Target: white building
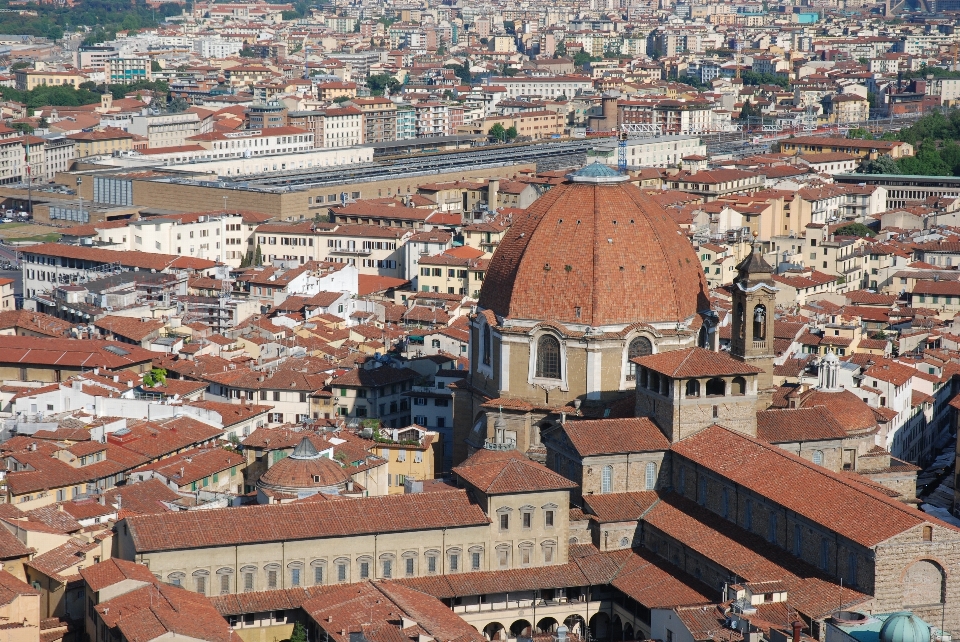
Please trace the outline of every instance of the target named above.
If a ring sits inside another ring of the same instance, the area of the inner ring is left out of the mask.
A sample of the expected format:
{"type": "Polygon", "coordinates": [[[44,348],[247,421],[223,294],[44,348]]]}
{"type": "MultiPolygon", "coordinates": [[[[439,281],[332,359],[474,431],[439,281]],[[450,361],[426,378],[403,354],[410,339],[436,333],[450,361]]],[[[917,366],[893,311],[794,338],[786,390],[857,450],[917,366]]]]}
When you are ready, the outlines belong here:
{"type": "MultiPolygon", "coordinates": [[[[148,218],[130,222],[126,229],[130,232],[124,236],[126,243],[114,244],[117,249],[163,254],[189,256],[224,263],[238,268],[247,246],[246,239],[249,233],[244,231],[241,215],[232,214],[204,214],[190,213],[148,218]]],[[[105,242],[117,236],[112,228],[98,230],[98,240],[105,242]]]]}
{"type": "Polygon", "coordinates": [[[504,87],[509,97],[514,98],[521,96],[538,96],[550,98],[558,98],[562,96],[570,98],[593,90],[593,82],[591,78],[584,76],[556,76],[534,77],[516,76],[514,77],[496,77],[489,80],[489,85],[504,87]]]}
{"type": "Polygon", "coordinates": [[[239,53],[243,47],[243,42],[239,39],[215,37],[210,37],[200,38],[194,41],[193,48],[200,58],[208,59],[225,58],[239,53]]]}
{"type": "MultiPolygon", "coordinates": [[[[696,135],[666,135],[649,138],[632,139],[627,141],[626,146],[627,165],[632,168],[647,167],[676,167],[685,156],[707,156],[706,147],[696,135]]],[[[587,155],[593,159],[614,167],[618,166],[618,143],[614,140],[603,140],[587,155]]]]}
{"type": "Polygon", "coordinates": [[[165,114],[153,113],[145,109],[141,114],[132,116],[127,127],[128,132],[146,137],[150,148],[181,146],[185,145],[188,138],[201,134],[201,125],[198,115],[192,112],[187,113],[165,114]]]}
{"type": "MultiPolygon", "coordinates": [[[[244,152],[237,154],[236,150],[219,160],[191,161],[188,166],[190,171],[214,173],[220,176],[237,176],[303,169],[333,167],[373,162],[373,147],[351,147],[349,148],[317,149],[312,148],[308,151],[259,156],[243,156],[244,152]]],[[[169,163],[164,166],[172,169],[183,168],[183,164],[169,163]]],[[[266,149],[246,152],[251,154],[266,153],[276,150],[266,149]]]]}

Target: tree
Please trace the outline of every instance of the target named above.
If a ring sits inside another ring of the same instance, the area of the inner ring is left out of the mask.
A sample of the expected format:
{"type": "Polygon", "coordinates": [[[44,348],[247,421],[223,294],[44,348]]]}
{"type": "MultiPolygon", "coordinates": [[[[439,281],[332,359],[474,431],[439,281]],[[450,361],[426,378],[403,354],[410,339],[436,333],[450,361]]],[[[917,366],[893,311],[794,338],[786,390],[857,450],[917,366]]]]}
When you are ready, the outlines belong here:
{"type": "Polygon", "coordinates": [[[747,120],[752,117],[757,117],[761,116],[761,112],[759,108],[754,106],[748,99],[743,105],[739,116],[740,120],[747,120]]]}
{"type": "Polygon", "coordinates": [[[157,385],[164,385],[167,373],[165,369],[155,367],[148,373],[143,376],[143,386],[150,387],[157,385]]]}
{"type": "Polygon", "coordinates": [[[863,237],[874,236],[874,232],[867,226],[861,223],[850,223],[852,224],[845,225],[835,230],[835,234],[841,236],[852,236],[863,237]]]}
{"type": "Polygon", "coordinates": [[[35,128],[28,123],[24,122],[16,122],[9,125],[13,129],[19,131],[24,134],[32,134],[35,128]]]}
{"type": "Polygon", "coordinates": [[[151,72],[161,72],[162,68],[160,64],[157,60],[151,60],[151,72]]]}
{"type": "Polygon", "coordinates": [[[517,138],[518,132],[515,126],[511,126],[505,130],[505,137],[509,140],[513,140],[517,138]]]}
{"type": "Polygon", "coordinates": [[[858,127],[850,130],[846,136],[851,139],[855,139],[872,140],[874,137],[872,133],[867,129],[862,127],[858,127]]]}
{"type": "Polygon", "coordinates": [[[901,157],[897,162],[900,174],[932,176],[948,176],[952,174],[952,169],[941,157],[935,143],[929,139],[922,142],[914,156],[901,157]]]}
{"type": "Polygon", "coordinates": [[[261,247],[259,243],[258,243],[255,248],[252,264],[253,266],[258,267],[263,265],[263,260],[261,247]]]}
{"type": "Polygon", "coordinates": [[[461,65],[451,64],[444,65],[444,69],[452,69],[457,77],[460,79],[463,84],[471,84],[471,75],[469,65],[465,63],[461,65]]]}
{"type": "Polygon", "coordinates": [[[503,20],[503,24],[506,34],[511,35],[515,35],[515,22],[511,20],[503,20]]]}
{"type": "Polygon", "coordinates": [[[506,137],[506,130],[501,123],[496,123],[489,129],[488,134],[489,136],[496,141],[505,141],[506,137]]]}
{"type": "Polygon", "coordinates": [[[401,84],[396,78],[389,74],[376,74],[368,76],[366,83],[373,96],[383,96],[386,89],[392,93],[396,93],[400,88],[401,84]]]}
{"type": "Polygon", "coordinates": [[[871,174],[888,174],[895,175],[901,173],[896,160],[887,155],[883,155],[874,160],[867,160],[861,163],[857,170],[858,173],[871,174]]]}
{"type": "Polygon", "coordinates": [[[295,624],[289,640],[289,642],[308,642],[307,632],[304,626],[299,622],[295,623],[295,624]]]}
{"type": "Polygon", "coordinates": [[[574,55],[573,61],[576,66],[581,67],[591,62],[591,56],[583,50],[581,50],[574,55]]]}

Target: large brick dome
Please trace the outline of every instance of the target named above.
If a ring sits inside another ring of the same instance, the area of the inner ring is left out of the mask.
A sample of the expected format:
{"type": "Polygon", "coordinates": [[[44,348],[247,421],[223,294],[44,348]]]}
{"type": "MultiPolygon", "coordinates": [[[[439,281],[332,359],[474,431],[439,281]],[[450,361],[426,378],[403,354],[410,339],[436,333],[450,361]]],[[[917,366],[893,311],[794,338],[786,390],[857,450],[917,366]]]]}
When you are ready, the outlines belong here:
{"type": "Polygon", "coordinates": [[[613,170],[596,163],[568,176],[568,181],[552,189],[515,219],[491,260],[480,295],[479,305],[503,317],[598,326],[635,323],[682,322],[708,307],[707,287],[698,257],[676,223],[662,207],[613,170]]]}

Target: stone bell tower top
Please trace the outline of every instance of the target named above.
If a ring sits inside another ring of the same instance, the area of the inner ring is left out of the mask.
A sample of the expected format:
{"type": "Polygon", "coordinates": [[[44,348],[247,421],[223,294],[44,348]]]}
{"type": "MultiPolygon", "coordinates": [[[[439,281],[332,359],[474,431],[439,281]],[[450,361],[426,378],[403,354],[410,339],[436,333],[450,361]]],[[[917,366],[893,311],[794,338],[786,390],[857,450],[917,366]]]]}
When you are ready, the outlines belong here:
{"type": "Polygon", "coordinates": [[[774,269],[757,249],[756,238],[750,252],[736,267],[737,276],[734,280],[733,297],[733,323],[730,355],[761,370],[758,381],[760,407],[767,401],[764,391],[769,391],[773,386],[774,334],[774,317],[777,289],[773,280],[774,269]]]}

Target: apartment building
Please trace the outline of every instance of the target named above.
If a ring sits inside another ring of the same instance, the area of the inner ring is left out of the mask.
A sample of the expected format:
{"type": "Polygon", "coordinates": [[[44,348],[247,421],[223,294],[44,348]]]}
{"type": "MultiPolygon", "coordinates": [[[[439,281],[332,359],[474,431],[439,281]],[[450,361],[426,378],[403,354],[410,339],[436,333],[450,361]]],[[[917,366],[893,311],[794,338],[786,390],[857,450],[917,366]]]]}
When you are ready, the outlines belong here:
{"type": "Polygon", "coordinates": [[[315,147],[325,148],[352,147],[363,143],[365,129],[363,112],[356,107],[348,106],[321,110],[288,112],[287,119],[290,126],[312,132],[312,141],[315,147]]]}
{"type": "Polygon", "coordinates": [[[271,128],[260,130],[248,130],[225,132],[211,132],[191,136],[186,139],[186,144],[198,144],[213,152],[213,159],[233,158],[293,153],[301,151],[308,151],[314,148],[314,134],[297,126],[271,128]]]}
{"type": "Polygon", "coordinates": [[[388,99],[380,97],[372,97],[370,98],[354,98],[344,104],[353,107],[362,111],[364,122],[364,132],[363,143],[367,144],[397,141],[397,105],[388,99]]]}
{"type": "Polygon", "coordinates": [[[132,151],[136,137],[132,134],[120,129],[108,128],[102,130],[87,132],[82,132],[66,135],[67,139],[73,142],[76,152],[76,158],[84,158],[92,156],[111,155],[117,152],[132,151]]]}
{"type": "Polygon", "coordinates": [[[43,181],[53,181],[57,174],[69,170],[77,154],[76,141],[72,140],[63,135],[46,135],[44,146],[44,168],[43,181]]]}
{"type": "Polygon", "coordinates": [[[455,294],[474,297],[478,296],[489,262],[489,258],[483,258],[483,252],[467,245],[449,249],[442,253],[432,256],[421,256],[418,263],[417,287],[420,292],[455,294]]]}
{"type": "Polygon", "coordinates": [[[25,297],[33,297],[53,290],[56,286],[90,280],[116,271],[139,270],[153,270],[160,272],[194,271],[206,273],[215,266],[215,262],[192,257],[133,251],[118,251],[89,247],[49,243],[31,246],[22,255],[22,270],[25,297]]]}
{"type": "Polygon", "coordinates": [[[140,114],[132,116],[127,130],[131,133],[147,138],[149,148],[171,147],[182,146],[192,137],[206,132],[201,131],[201,123],[197,114],[193,112],[188,112],[172,114],[165,114],[153,113],[145,110],[140,114]]]}
{"type": "Polygon", "coordinates": [[[105,73],[108,83],[113,84],[130,84],[152,80],[152,61],[148,58],[131,58],[111,57],[106,59],[104,67],[105,73]]]}
{"type": "Polygon", "coordinates": [[[97,238],[101,243],[113,242],[116,249],[153,253],[194,257],[238,267],[245,253],[250,232],[246,231],[241,215],[224,213],[186,213],[151,217],[129,222],[120,244],[111,240],[117,236],[113,228],[97,229],[97,238]]]}
{"type": "Polygon", "coordinates": [[[372,225],[348,224],[338,224],[332,227],[316,228],[310,223],[300,224],[271,223],[257,227],[255,237],[265,260],[283,259],[305,261],[325,261],[355,266],[360,274],[406,278],[404,267],[402,245],[412,231],[398,228],[372,225]]]}
{"type": "Polygon", "coordinates": [[[558,98],[562,97],[571,98],[593,90],[593,79],[583,76],[565,75],[567,76],[534,76],[494,77],[490,78],[488,84],[505,88],[508,97],[513,98],[524,96],[537,96],[545,98],[558,98]]]}

